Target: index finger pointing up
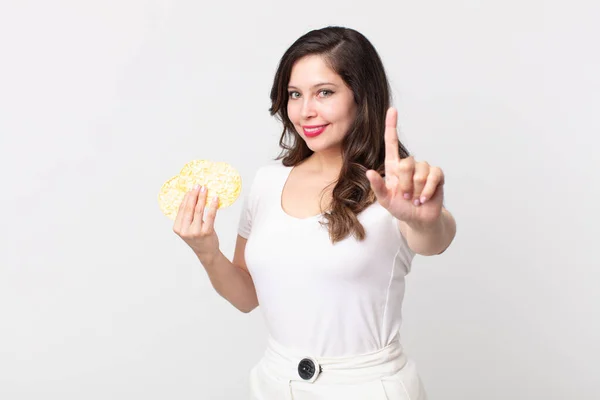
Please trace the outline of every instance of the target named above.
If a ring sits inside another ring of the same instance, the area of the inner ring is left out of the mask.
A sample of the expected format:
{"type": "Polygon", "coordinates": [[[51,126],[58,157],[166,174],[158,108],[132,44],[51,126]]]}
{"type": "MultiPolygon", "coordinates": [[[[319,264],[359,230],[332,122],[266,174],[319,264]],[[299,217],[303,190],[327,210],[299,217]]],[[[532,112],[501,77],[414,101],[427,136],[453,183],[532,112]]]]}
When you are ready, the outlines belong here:
{"type": "Polygon", "coordinates": [[[387,112],[386,117],[384,138],[385,142],[385,163],[387,168],[388,163],[392,163],[400,161],[399,148],[398,138],[397,133],[397,109],[390,107],[387,112]]]}

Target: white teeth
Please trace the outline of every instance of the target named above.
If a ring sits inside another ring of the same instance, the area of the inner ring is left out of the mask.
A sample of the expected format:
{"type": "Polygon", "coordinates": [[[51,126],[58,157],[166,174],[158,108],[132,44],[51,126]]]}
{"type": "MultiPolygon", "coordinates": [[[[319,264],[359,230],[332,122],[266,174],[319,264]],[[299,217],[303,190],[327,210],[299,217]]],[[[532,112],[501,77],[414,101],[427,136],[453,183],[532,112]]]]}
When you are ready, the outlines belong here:
{"type": "Polygon", "coordinates": [[[310,132],[315,132],[323,128],[323,126],[316,128],[305,128],[304,127],[305,131],[310,132]]]}

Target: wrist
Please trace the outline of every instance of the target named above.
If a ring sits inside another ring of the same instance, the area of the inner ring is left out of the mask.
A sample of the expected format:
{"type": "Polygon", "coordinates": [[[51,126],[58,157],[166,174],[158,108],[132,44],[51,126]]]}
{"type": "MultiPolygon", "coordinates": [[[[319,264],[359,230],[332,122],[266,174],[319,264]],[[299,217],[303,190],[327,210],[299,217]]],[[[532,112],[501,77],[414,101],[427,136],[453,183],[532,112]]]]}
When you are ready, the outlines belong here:
{"type": "Polygon", "coordinates": [[[222,254],[219,249],[216,251],[211,253],[201,252],[203,253],[198,252],[194,252],[199,260],[204,267],[210,267],[217,263],[219,257],[223,255],[222,254]]]}
{"type": "Polygon", "coordinates": [[[406,224],[414,231],[422,233],[436,232],[437,231],[443,230],[445,222],[445,215],[443,209],[439,216],[435,219],[431,221],[407,221],[406,224]]]}

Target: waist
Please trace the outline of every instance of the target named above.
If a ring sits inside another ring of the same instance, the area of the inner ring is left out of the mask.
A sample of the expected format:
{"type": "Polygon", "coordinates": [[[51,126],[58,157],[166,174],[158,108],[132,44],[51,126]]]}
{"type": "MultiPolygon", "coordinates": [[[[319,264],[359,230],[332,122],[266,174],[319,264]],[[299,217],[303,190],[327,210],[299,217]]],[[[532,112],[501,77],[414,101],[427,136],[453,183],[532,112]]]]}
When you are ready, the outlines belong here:
{"type": "Polygon", "coordinates": [[[333,383],[366,382],[395,374],[406,364],[407,358],[398,338],[385,347],[376,351],[357,355],[341,357],[321,357],[310,354],[305,354],[288,348],[275,341],[272,337],[269,337],[267,348],[261,363],[271,376],[283,381],[302,381],[314,383],[333,383]]]}

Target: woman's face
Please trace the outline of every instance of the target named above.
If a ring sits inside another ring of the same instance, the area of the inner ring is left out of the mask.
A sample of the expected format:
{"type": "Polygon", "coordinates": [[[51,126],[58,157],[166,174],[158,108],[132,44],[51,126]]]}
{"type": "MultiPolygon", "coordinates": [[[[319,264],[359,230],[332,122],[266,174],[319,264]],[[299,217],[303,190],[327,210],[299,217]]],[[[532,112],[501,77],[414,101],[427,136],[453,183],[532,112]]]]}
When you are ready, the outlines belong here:
{"type": "Polygon", "coordinates": [[[352,91],[344,82],[340,76],[333,71],[326,65],[321,56],[311,55],[299,59],[293,66],[288,87],[288,102],[287,109],[288,115],[296,130],[305,141],[308,147],[315,152],[326,150],[339,150],[341,142],[348,131],[356,115],[356,106],[352,91]]]}

